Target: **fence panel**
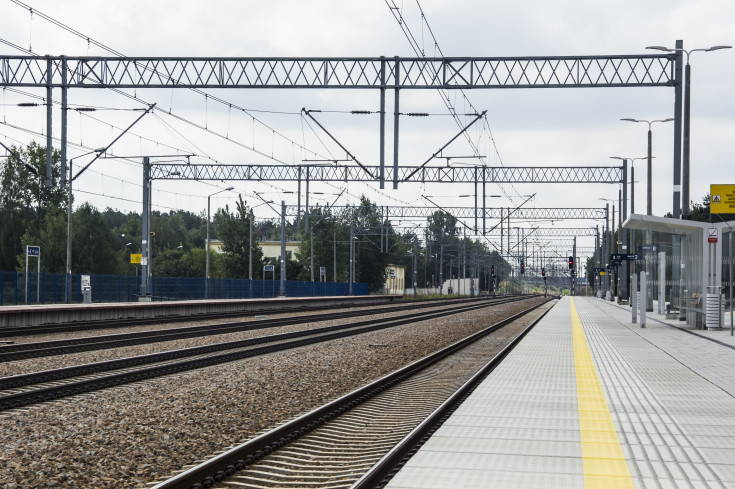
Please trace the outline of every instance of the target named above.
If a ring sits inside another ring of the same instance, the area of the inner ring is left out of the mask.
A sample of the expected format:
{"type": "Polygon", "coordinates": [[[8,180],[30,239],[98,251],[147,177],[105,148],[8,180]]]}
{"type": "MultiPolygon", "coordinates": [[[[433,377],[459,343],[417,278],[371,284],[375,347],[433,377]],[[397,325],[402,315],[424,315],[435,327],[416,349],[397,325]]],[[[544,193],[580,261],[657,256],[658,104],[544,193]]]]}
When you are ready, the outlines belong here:
{"type": "MultiPolygon", "coordinates": [[[[210,299],[268,298],[277,297],[280,292],[280,280],[259,280],[212,278],[209,285],[210,299]]],[[[93,302],[124,302],[137,301],[141,277],[135,276],[101,275],[90,275],[93,302]]],[[[179,300],[202,300],[205,295],[205,279],[197,277],[157,277],[153,276],[151,290],[154,301],[179,300]]],[[[41,304],[64,303],[66,295],[66,275],[62,273],[41,273],[39,278],[36,273],[29,273],[27,277],[28,287],[27,304],[41,304]]],[[[286,297],[294,297],[343,296],[348,295],[349,285],[345,283],[298,281],[286,281],[286,297]]],[[[14,305],[26,303],[26,274],[22,272],[8,272],[0,271],[0,305],[14,305]]],[[[81,303],[83,299],[81,289],[81,274],[71,274],[71,303],[81,303]]],[[[353,283],[354,295],[367,295],[367,283],[353,283]]]]}

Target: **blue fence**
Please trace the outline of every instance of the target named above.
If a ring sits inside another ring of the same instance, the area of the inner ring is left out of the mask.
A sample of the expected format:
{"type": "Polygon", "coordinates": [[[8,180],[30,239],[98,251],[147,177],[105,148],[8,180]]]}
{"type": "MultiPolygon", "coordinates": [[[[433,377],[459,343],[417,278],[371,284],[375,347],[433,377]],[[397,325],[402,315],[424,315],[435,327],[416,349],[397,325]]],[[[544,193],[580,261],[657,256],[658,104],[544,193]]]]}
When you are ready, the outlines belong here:
{"type": "MultiPolygon", "coordinates": [[[[26,276],[25,272],[0,272],[0,305],[48,303],[65,303],[65,274],[49,273],[30,273],[26,276]]],[[[211,278],[209,296],[214,299],[266,298],[278,296],[280,289],[280,282],[275,280],[217,279],[211,278]]],[[[90,275],[93,302],[118,302],[137,301],[140,277],[111,275],[90,275]]],[[[186,277],[154,277],[152,279],[152,294],[154,300],[182,300],[205,299],[205,279],[186,277]]],[[[348,295],[349,283],[297,281],[286,281],[286,296],[291,297],[348,295]]],[[[71,274],[71,302],[82,303],[81,274],[71,274]]],[[[353,295],[367,295],[367,283],[353,283],[353,295]]]]}

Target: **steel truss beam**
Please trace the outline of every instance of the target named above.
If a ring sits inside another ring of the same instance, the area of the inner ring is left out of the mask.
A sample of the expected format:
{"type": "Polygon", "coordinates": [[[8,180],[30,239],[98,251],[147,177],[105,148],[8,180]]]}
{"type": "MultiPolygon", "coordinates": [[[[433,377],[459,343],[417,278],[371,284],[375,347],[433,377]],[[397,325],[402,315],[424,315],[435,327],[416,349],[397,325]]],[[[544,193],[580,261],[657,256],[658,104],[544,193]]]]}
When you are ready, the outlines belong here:
{"type": "Polygon", "coordinates": [[[478,88],[674,86],[674,54],[646,54],[641,55],[592,56],[457,58],[308,58],[124,57],[0,56],[0,85],[18,87],[31,86],[110,88],[323,88],[474,89],[478,88]],[[47,74],[47,64],[51,61],[50,80],[47,74]]]}
{"type": "MultiPolygon", "coordinates": [[[[398,180],[419,183],[435,182],[440,183],[537,183],[624,183],[623,167],[485,167],[479,168],[457,167],[430,167],[400,166],[398,180]]],[[[375,181],[361,166],[302,166],[268,165],[206,165],[179,163],[153,164],[151,171],[151,178],[165,180],[238,180],[261,181],[299,181],[307,177],[312,181],[338,182],[375,181]]],[[[385,167],[386,179],[393,179],[394,168],[385,167]]],[[[374,175],[379,175],[380,166],[366,167],[374,175]]]]}
{"type": "MultiPolygon", "coordinates": [[[[513,212],[511,219],[516,222],[520,220],[548,220],[581,219],[601,220],[605,219],[605,207],[601,208],[519,208],[513,212]]],[[[396,207],[390,206],[387,218],[426,218],[439,210],[434,207],[416,207],[406,206],[396,207]]],[[[446,207],[445,210],[457,218],[474,218],[474,208],[464,207],[446,207]]],[[[491,219],[507,218],[507,210],[503,208],[485,208],[485,217],[491,219]]],[[[298,217],[298,206],[286,206],[287,217],[298,217]]],[[[330,206],[335,210],[344,208],[344,206],[330,206]]]]}

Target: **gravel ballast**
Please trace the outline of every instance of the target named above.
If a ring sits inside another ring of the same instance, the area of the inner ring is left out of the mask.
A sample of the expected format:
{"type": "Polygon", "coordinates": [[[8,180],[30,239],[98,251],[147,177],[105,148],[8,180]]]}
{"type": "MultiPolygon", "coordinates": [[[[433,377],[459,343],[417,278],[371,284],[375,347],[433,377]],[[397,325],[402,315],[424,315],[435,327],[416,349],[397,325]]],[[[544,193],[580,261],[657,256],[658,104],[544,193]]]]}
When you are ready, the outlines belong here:
{"type": "Polygon", "coordinates": [[[47,487],[82,488],[136,488],[210,455],[316,407],[423,356],[527,307],[531,301],[522,303],[498,305],[441,319],[421,322],[289,351],[284,354],[263,356],[181,374],[0,414],[0,429],[3,441],[0,451],[0,479],[6,489],[47,487]]]}

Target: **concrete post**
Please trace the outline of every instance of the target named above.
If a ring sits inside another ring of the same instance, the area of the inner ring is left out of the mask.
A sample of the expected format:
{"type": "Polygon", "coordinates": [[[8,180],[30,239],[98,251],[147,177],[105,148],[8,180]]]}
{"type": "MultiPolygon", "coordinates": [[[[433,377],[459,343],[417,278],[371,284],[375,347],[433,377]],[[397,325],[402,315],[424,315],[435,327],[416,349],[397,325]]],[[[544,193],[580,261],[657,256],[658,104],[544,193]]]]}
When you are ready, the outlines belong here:
{"type": "Polygon", "coordinates": [[[641,328],[645,328],[646,322],[646,315],[647,309],[646,305],[647,289],[647,275],[645,271],[640,271],[640,298],[641,298],[639,306],[640,308],[640,322],[641,328]]]}
{"type": "Polygon", "coordinates": [[[630,288],[631,287],[630,291],[632,316],[632,322],[634,325],[637,321],[638,294],[637,287],[637,276],[634,272],[631,276],[630,288]]]}

